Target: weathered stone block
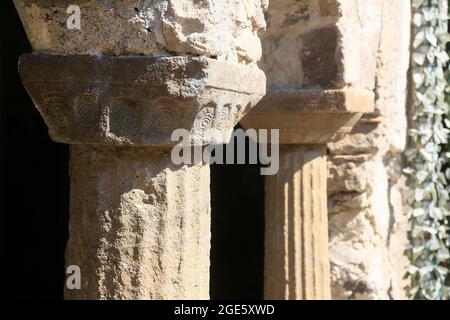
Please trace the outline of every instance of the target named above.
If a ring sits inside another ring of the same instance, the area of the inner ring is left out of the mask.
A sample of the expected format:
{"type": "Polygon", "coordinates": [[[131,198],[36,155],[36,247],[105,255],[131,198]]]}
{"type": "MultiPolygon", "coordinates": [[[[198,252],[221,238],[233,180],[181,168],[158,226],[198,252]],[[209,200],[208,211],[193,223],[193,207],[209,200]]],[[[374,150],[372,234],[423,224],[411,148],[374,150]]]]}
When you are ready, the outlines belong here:
{"type": "Polygon", "coordinates": [[[71,179],[71,197],[70,234],[66,255],[66,264],[80,266],[82,274],[81,290],[66,290],[66,299],[209,299],[210,214],[209,167],[201,164],[193,165],[173,165],[169,149],[79,145],[73,145],[71,149],[70,171],[71,179]]]}
{"type": "Polygon", "coordinates": [[[342,67],[342,62],[337,59],[338,37],[338,30],[334,27],[324,27],[326,28],[317,29],[303,35],[298,36],[301,47],[300,54],[304,79],[303,80],[303,86],[310,87],[314,87],[318,86],[322,88],[331,88],[335,86],[339,80],[339,71],[342,67]]]}
{"type": "Polygon", "coordinates": [[[17,8],[34,51],[57,53],[65,52],[72,54],[94,55],[98,54],[119,55],[137,55],[168,56],[184,54],[218,58],[237,63],[255,63],[261,58],[261,46],[257,33],[265,28],[264,11],[267,7],[267,0],[252,0],[240,1],[218,0],[213,1],[157,0],[108,0],[104,1],[88,0],[55,1],[51,0],[14,0],[17,8]],[[79,5],[81,12],[81,29],[71,30],[65,26],[68,15],[66,11],[69,5],[79,5]]]}
{"type": "Polygon", "coordinates": [[[373,90],[374,86],[377,46],[380,34],[380,23],[381,7],[377,0],[356,1],[338,0],[272,0],[267,16],[268,30],[262,35],[263,55],[260,65],[268,76],[268,89],[283,89],[316,88],[332,89],[353,88],[373,90]]]}
{"type": "Polygon", "coordinates": [[[74,144],[83,143],[146,146],[167,146],[175,144],[171,139],[172,130],[181,128],[189,130],[193,144],[204,145],[211,143],[227,143],[233,128],[247,111],[265,94],[265,76],[258,68],[204,58],[172,57],[155,58],[147,57],[118,57],[64,56],[32,54],[21,57],[19,68],[23,82],[45,120],[51,136],[55,141],[74,144]]]}
{"type": "Polygon", "coordinates": [[[362,1],[365,5],[362,14],[366,15],[365,25],[380,25],[379,38],[374,43],[377,47],[376,54],[377,64],[375,94],[375,115],[362,118],[351,134],[341,141],[327,145],[331,154],[329,188],[330,206],[335,208],[330,215],[330,221],[332,280],[333,299],[406,299],[406,294],[404,288],[407,284],[403,278],[409,262],[403,253],[408,242],[407,235],[408,224],[403,197],[405,190],[405,178],[402,174],[403,162],[402,154],[407,140],[407,77],[409,61],[411,9],[409,0],[400,1],[380,0],[378,6],[373,12],[381,11],[382,15],[374,14],[367,18],[367,12],[377,3],[370,1],[362,1]],[[368,199],[360,203],[354,201],[350,211],[347,205],[349,196],[355,197],[355,191],[361,198],[368,199]],[[355,158],[361,158],[364,154],[367,158],[363,161],[355,162],[355,158]],[[337,156],[346,157],[346,161],[335,161],[337,156]]]}
{"type": "Polygon", "coordinates": [[[256,128],[279,129],[280,143],[291,144],[317,144],[340,140],[351,131],[354,126],[365,112],[371,112],[373,108],[373,95],[370,91],[360,90],[271,90],[266,95],[250,113],[241,120],[241,124],[247,128],[256,128]]]}

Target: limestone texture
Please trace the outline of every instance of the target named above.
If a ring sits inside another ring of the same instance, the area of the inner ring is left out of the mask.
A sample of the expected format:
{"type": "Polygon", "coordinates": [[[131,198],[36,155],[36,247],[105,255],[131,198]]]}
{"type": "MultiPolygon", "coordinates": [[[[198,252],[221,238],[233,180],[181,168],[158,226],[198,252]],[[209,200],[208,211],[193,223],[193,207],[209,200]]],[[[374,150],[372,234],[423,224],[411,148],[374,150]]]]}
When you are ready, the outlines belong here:
{"type": "Polygon", "coordinates": [[[330,299],[330,266],[328,250],[328,230],[326,188],[327,179],[326,160],[326,145],[283,145],[280,149],[280,170],[278,174],[266,178],[265,190],[266,194],[266,214],[265,259],[265,276],[264,289],[266,299],[297,300],[309,300],[330,299]]]}
{"type": "Polygon", "coordinates": [[[265,92],[265,77],[263,72],[257,68],[201,57],[147,57],[125,56],[121,57],[69,56],[42,54],[29,54],[21,57],[19,68],[23,82],[47,124],[51,138],[59,142],[75,144],[82,143],[109,145],[158,146],[170,146],[179,142],[172,140],[172,132],[177,129],[184,129],[190,133],[189,139],[192,144],[201,145],[212,143],[227,143],[234,127],[247,111],[261,99],[265,92]]]}
{"type": "Polygon", "coordinates": [[[404,250],[408,242],[406,233],[408,225],[403,197],[405,190],[405,181],[402,171],[404,167],[402,153],[405,148],[407,133],[407,77],[409,62],[410,24],[410,1],[392,1],[386,0],[377,2],[382,13],[380,19],[375,25],[382,25],[375,55],[377,60],[375,95],[375,113],[363,117],[350,135],[338,142],[329,145],[329,178],[328,182],[332,287],[333,299],[406,299],[405,287],[407,283],[403,279],[408,263],[404,250]]]}
{"type": "Polygon", "coordinates": [[[169,149],[94,146],[84,145],[72,145],[71,150],[70,170],[71,182],[71,197],[70,236],[66,253],[66,264],[81,267],[82,290],[66,290],[66,299],[209,299],[210,204],[209,181],[209,167],[200,164],[176,166],[172,164],[169,149]]]}
{"type": "Polygon", "coordinates": [[[259,127],[280,128],[280,143],[299,144],[328,143],[328,202],[332,299],[404,299],[405,295],[403,278],[408,261],[403,253],[407,242],[406,235],[407,224],[402,196],[404,185],[402,153],[405,147],[407,123],[407,76],[409,61],[410,1],[368,0],[272,0],[267,15],[267,31],[262,35],[263,55],[260,65],[268,77],[268,94],[241,122],[247,127],[259,127]],[[359,119],[363,112],[371,112],[359,119]]]}
{"type": "Polygon", "coordinates": [[[404,299],[405,295],[403,278],[408,262],[404,254],[407,224],[403,200],[404,185],[402,153],[406,142],[407,119],[406,96],[410,38],[410,0],[272,0],[267,15],[268,0],[72,0],[14,0],[34,52],[21,58],[20,71],[25,86],[48,126],[50,136],[56,141],[71,144],[71,175],[70,234],[65,263],[81,266],[82,289],[65,291],[68,299],[208,299],[210,222],[209,193],[209,168],[201,164],[176,166],[170,161],[171,133],[176,128],[187,129],[195,146],[227,142],[234,126],[240,121],[247,128],[280,128],[281,174],[266,179],[266,217],[265,298],[286,299],[404,299]],[[80,6],[81,29],[67,29],[68,4],[80,6]],[[266,80],[260,69],[267,75],[268,94],[251,114],[244,116],[265,94],[266,80]],[[218,130],[222,135],[212,137],[210,129],[218,130]]]}
{"type": "Polygon", "coordinates": [[[330,299],[330,263],[328,251],[327,195],[325,178],[326,172],[326,143],[341,139],[350,132],[364,113],[372,112],[374,104],[375,56],[364,50],[373,46],[371,39],[377,35],[358,19],[368,16],[367,7],[375,1],[367,1],[363,4],[355,1],[334,0],[326,1],[313,0],[305,1],[273,0],[267,14],[267,31],[262,38],[264,55],[260,65],[268,77],[268,94],[241,122],[245,128],[280,129],[280,173],[274,177],[266,177],[266,188],[265,297],[273,299],[296,299],[311,300],[330,299]]]}
{"type": "Polygon", "coordinates": [[[22,57],[19,68],[24,85],[47,124],[51,138],[56,141],[71,144],[70,166],[71,186],[69,239],[66,251],[66,265],[78,265],[81,270],[81,290],[65,290],[66,299],[209,299],[210,207],[209,182],[209,167],[201,163],[175,166],[171,158],[172,134],[174,129],[187,129],[191,147],[228,142],[233,127],[265,93],[265,77],[256,64],[262,54],[258,33],[266,27],[263,12],[267,7],[266,0],[107,0],[103,1],[89,0],[15,0],[15,4],[34,52],[22,57]],[[67,28],[68,4],[80,7],[80,29],[67,28]]]}
{"type": "Polygon", "coordinates": [[[262,35],[263,55],[260,65],[268,77],[268,88],[275,89],[315,88],[332,89],[339,89],[353,87],[360,89],[374,90],[376,61],[374,54],[376,50],[379,37],[381,11],[378,0],[271,0],[269,10],[267,14],[267,31],[262,35]]]}
{"type": "Polygon", "coordinates": [[[373,111],[373,94],[366,90],[274,90],[270,90],[250,113],[242,119],[241,123],[244,127],[253,128],[278,129],[280,142],[284,144],[324,144],[328,142],[340,140],[344,136],[351,131],[363,113],[373,111]]]}
{"type": "Polygon", "coordinates": [[[175,0],[108,0],[102,1],[88,0],[59,1],[45,0],[14,0],[17,8],[21,15],[24,26],[34,51],[50,53],[61,53],[91,55],[143,55],[158,56],[187,55],[202,56],[243,64],[255,63],[261,58],[261,45],[257,33],[265,28],[264,11],[268,5],[268,0],[199,0],[195,1],[175,0]],[[79,5],[81,13],[81,30],[67,29],[66,23],[69,16],[67,9],[69,5],[79,5]]]}

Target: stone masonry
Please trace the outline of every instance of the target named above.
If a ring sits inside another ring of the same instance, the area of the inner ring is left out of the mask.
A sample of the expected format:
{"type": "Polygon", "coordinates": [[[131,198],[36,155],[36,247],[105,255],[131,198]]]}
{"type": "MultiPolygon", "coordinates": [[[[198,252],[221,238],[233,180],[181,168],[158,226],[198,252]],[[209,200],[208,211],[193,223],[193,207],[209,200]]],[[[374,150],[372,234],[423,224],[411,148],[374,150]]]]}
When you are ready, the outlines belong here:
{"type": "MultiPolygon", "coordinates": [[[[317,90],[338,89],[345,92],[350,88],[366,89],[374,94],[375,112],[364,116],[348,136],[343,132],[340,141],[328,144],[329,173],[328,191],[332,299],[398,299],[405,298],[403,277],[408,259],[402,254],[405,248],[407,223],[402,198],[403,179],[402,174],[402,153],[405,147],[407,122],[406,113],[406,94],[409,54],[410,0],[399,1],[379,0],[304,0],[300,1],[284,0],[272,0],[266,17],[268,26],[263,38],[263,57],[260,65],[267,75],[269,93],[260,104],[278,106],[278,110],[294,111],[297,104],[309,112],[317,112],[331,100],[324,98],[315,100],[310,97],[317,90]],[[300,102],[292,92],[299,88],[309,89],[300,102]]],[[[318,131],[305,129],[327,123],[323,115],[311,120],[304,115],[288,131],[280,132],[281,138],[292,143],[300,132],[307,132],[309,136],[302,136],[303,141],[313,141],[318,138],[310,135],[318,131]]],[[[279,121],[278,125],[294,122],[292,114],[279,121]]],[[[244,120],[250,117],[261,109],[258,105],[244,120]]]]}
{"type": "Polygon", "coordinates": [[[70,0],[13,0],[34,51],[21,57],[19,69],[24,85],[48,127],[50,137],[57,142],[70,144],[70,234],[66,252],[66,264],[81,266],[82,290],[65,290],[67,299],[209,299],[210,210],[209,167],[203,163],[174,165],[170,158],[172,131],[179,128],[187,129],[192,148],[227,142],[238,121],[246,128],[280,128],[280,174],[266,178],[265,298],[283,299],[405,299],[403,276],[408,262],[404,254],[407,223],[402,195],[405,181],[402,172],[407,126],[407,93],[410,34],[410,0],[269,0],[243,0],[70,0]],[[66,24],[69,5],[77,5],[81,11],[81,29],[69,29],[66,24]]]}
{"type": "Polygon", "coordinates": [[[409,62],[410,24],[410,0],[395,1],[383,0],[369,12],[372,18],[361,19],[367,24],[367,29],[378,30],[373,54],[376,58],[375,110],[374,114],[366,116],[361,120],[350,135],[337,143],[329,144],[329,179],[328,183],[329,205],[332,294],[334,299],[406,299],[404,275],[409,262],[404,254],[404,250],[408,242],[406,235],[408,224],[403,199],[405,179],[402,174],[403,162],[402,153],[405,149],[407,132],[407,77],[409,62]]]}
{"type": "Polygon", "coordinates": [[[247,128],[280,129],[280,172],[275,176],[266,177],[265,190],[265,245],[264,296],[269,299],[296,299],[313,300],[330,299],[330,259],[328,247],[328,227],[326,177],[326,144],[341,139],[349,133],[364,113],[373,111],[374,100],[373,89],[375,82],[375,56],[367,49],[373,46],[374,31],[360,24],[360,15],[369,16],[370,6],[376,6],[371,2],[358,3],[342,0],[316,1],[296,1],[272,0],[267,15],[267,31],[263,36],[263,58],[260,65],[268,77],[268,93],[259,103],[241,122],[247,128]]]}
{"type": "Polygon", "coordinates": [[[265,77],[256,64],[261,55],[261,46],[257,34],[265,25],[263,14],[267,4],[263,1],[204,1],[188,2],[180,0],[98,1],[80,0],[74,1],[16,0],[16,5],[34,52],[21,57],[19,69],[24,85],[47,124],[51,138],[58,142],[71,144],[70,161],[71,186],[69,240],[66,250],[66,264],[79,266],[82,273],[81,290],[65,290],[66,299],[209,299],[210,212],[209,167],[202,163],[174,165],[171,159],[171,147],[178,142],[171,140],[171,132],[182,127],[188,132],[191,147],[202,147],[212,143],[227,143],[234,126],[265,93],[265,77]],[[66,27],[66,9],[70,3],[81,8],[81,29],[73,30],[66,27]]]}

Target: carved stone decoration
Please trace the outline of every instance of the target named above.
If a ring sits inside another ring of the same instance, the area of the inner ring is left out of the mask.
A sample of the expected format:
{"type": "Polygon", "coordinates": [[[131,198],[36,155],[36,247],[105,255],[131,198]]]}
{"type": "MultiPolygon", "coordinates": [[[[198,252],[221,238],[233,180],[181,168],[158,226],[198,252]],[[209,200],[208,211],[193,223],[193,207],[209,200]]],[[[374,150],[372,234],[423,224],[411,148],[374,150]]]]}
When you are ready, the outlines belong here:
{"type": "Polygon", "coordinates": [[[210,101],[221,101],[213,105],[220,107],[227,104],[234,105],[254,105],[265,93],[265,77],[263,72],[256,68],[199,57],[165,57],[161,58],[139,57],[117,57],[65,56],[38,54],[29,54],[21,57],[19,69],[24,85],[34,99],[45,120],[50,123],[54,112],[58,113],[60,118],[73,119],[63,127],[58,123],[59,130],[53,130],[49,133],[54,141],[76,144],[87,143],[144,146],[175,145],[170,136],[173,130],[183,128],[190,131],[196,143],[209,144],[214,140],[209,129],[224,130],[223,136],[228,136],[230,130],[242,116],[241,110],[230,110],[224,126],[215,126],[218,114],[215,109],[211,109],[210,101]],[[53,100],[37,99],[56,91],[63,96],[74,96],[72,110],[55,105],[53,100]],[[91,93],[93,86],[99,88],[97,96],[91,93]],[[101,116],[104,112],[110,115],[106,118],[101,116]],[[160,75],[160,70],[168,71],[160,75]]]}
{"type": "Polygon", "coordinates": [[[208,106],[204,106],[200,111],[194,123],[194,128],[195,132],[200,133],[200,134],[205,133],[213,128],[215,116],[215,111],[214,107],[208,106]]]}
{"type": "MultiPolygon", "coordinates": [[[[101,122],[100,119],[101,115],[101,111],[96,97],[92,95],[88,94],[81,94],[74,99],[72,113],[73,111],[73,119],[76,124],[84,131],[88,133],[92,131],[94,132],[98,130],[97,128],[101,122]]],[[[52,112],[51,110],[48,111],[52,112]]]]}
{"type": "Polygon", "coordinates": [[[212,143],[228,143],[233,128],[246,112],[260,100],[265,93],[266,77],[256,64],[262,55],[258,34],[265,26],[263,10],[267,8],[267,0],[228,1],[142,0],[120,1],[73,0],[13,0],[35,53],[21,56],[19,70],[25,86],[48,126],[51,138],[56,141],[71,144],[70,166],[71,188],[69,240],[66,251],[66,265],[79,265],[81,272],[81,290],[64,290],[67,299],[209,299],[210,204],[209,183],[209,167],[203,163],[175,165],[171,158],[171,147],[180,142],[170,140],[174,129],[185,129],[192,146],[202,146],[212,143]],[[66,27],[68,5],[78,6],[81,13],[81,28],[73,30],[66,27]]]}
{"type": "Polygon", "coordinates": [[[265,287],[270,289],[265,292],[265,299],[297,299],[301,297],[308,300],[323,299],[330,299],[330,279],[329,275],[330,263],[328,256],[328,243],[326,195],[327,172],[326,167],[326,147],[322,145],[282,145],[280,152],[280,170],[277,175],[267,177],[265,187],[267,195],[266,204],[266,220],[271,222],[266,225],[265,258],[265,265],[266,275],[272,275],[265,277],[265,287]]]}
{"type": "Polygon", "coordinates": [[[21,57],[19,69],[25,86],[49,127],[49,133],[53,140],[72,144],[70,168],[71,179],[70,234],[66,252],[66,265],[78,265],[83,273],[81,290],[65,290],[65,297],[69,299],[207,299],[209,295],[210,204],[209,187],[209,167],[203,164],[173,165],[170,155],[171,147],[179,142],[170,140],[174,129],[186,129],[193,146],[201,146],[213,143],[228,143],[233,128],[246,111],[264,96],[266,79],[263,73],[253,66],[246,66],[199,57],[101,57],[30,54],[21,57]]]}
{"type": "Polygon", "coordinates": [[[109,132],[114,135],[118,137],[125,137],[129,135],[132,136],[136,134],[141,128],[142,111],[142,107],[140,103],[126,97],[120,97],[113,100],[109,108],[109,132]]]}
{"type": "Polygon", "coordinates": [[[180,111],[181,108],[177,100],[167,97],[163,97],[156,100],[152,106],[148,116],[150,117],[148,125],[150,130],[153,129],[162,134],[166,134],[172,132],[174,128],[183,128],[183,117],[180,111]]]}
{"type": "Polygon", "coordinates": [[[43,109],[42,112],[44,114],[48,114],[50,119],[46,122],[49,127],[49,130],[52,131],[57,130],[55,131],[63,130],[68,125],[70,120],[68,116],[68,112],[69,108],[64,98],[58,95],[50,95],[45,97],[42,104],[47,109],[43,109]]]}

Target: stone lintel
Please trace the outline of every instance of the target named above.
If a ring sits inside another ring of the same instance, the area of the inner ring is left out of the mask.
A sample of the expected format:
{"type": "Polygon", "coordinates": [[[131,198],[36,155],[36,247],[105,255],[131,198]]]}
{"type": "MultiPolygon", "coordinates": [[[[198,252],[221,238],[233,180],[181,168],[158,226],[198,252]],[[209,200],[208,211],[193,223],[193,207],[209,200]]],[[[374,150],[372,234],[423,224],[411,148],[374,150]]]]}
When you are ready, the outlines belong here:
{"type": "Polygon", "coordinates": [[[374,96],[372,92],[365,90],[344,89],[340,90],[332,90],[307,89],[303,90],[270,90],[267,94],[249,114],[242,119],[241,123],[245,128],[266,129],[280,129],[280,144],[323,144],[342,139],[354,126],[364,113],[372,111],[374,106],[374,96]]]}
{"type": "Polygon", "coordinates": [[[24,85],[41,113],[49,129],[49,133],[54,141],[73,144],[90,144],[146,146],[170,146],[176,144],[170,140],[174,129],[183,128],[189,131],[192,144],[205,145],[211,143],[226,143],[234,126],[249,109],[264,95],[266,78],[258,68],[201,57],[150,57],[128,56],[124,57],[100,56],[76,56],[33,54],[23,55],[18,66],[24,85]],[[208,129],[216,129],[215,135],[208,129]]]}

